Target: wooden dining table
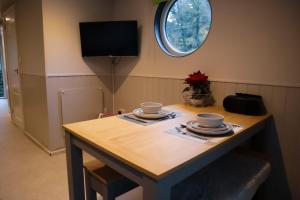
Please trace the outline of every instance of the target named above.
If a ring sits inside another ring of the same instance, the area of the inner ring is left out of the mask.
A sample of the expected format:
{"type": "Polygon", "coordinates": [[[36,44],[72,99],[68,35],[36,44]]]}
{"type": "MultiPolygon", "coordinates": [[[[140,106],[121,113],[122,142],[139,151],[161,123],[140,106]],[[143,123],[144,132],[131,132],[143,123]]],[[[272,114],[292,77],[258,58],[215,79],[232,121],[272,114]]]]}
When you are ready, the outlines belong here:
{"type": "Polygon", "coordinates": [[[83,159],[82,152],[84,151],[98,159],[121,174],[125,176],[143,187],[143,200],[171,200],[171,187],[178,183],[244,142],[257,133],[264,130],[271,115],[255,116],[251,116],[227,112],[221,107],[214,106],[210,107],[195,107],[184,104],[176,104],[162,108],[178,115],[174,118],[160,121],[156,123],[146,126],[126,120],[116,116],[74,123],[64,125],[66,142],[67,169],[68,173],[69,195],[71,200],[84,200],[83,159]],[[196,140],[193,136],[182,135],[171,132],[182,124],[186,124],[188,121],[196,119],[195,114],[204,112],[217,113],[225,117],[224,121],[235,124],[240,125],[240,128],[235,130],[234,134],[221,137],[213,137],[206,140],[196,140]]]}

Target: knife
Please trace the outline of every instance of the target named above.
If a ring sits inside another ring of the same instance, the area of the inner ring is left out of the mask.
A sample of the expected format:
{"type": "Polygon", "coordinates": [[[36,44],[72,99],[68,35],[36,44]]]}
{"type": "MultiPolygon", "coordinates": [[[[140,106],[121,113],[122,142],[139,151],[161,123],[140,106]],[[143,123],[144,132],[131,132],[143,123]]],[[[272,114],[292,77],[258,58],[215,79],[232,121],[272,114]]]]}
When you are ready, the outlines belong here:
{"type": "Polygon", "coordinates": [[[133,120],[143,123],[147,124],[148,122],[141,119],[138,119],[127,115],[123,115],[123,117],[133,120]]]}
{"type": "Polygon", "coordinates": [[[175,128],[179,133],[193,137],[204,140],[208,140],[209,139],[203,136],[198,135],[190,132],[181,130],[179,127],[175,127],[175,128]]]}

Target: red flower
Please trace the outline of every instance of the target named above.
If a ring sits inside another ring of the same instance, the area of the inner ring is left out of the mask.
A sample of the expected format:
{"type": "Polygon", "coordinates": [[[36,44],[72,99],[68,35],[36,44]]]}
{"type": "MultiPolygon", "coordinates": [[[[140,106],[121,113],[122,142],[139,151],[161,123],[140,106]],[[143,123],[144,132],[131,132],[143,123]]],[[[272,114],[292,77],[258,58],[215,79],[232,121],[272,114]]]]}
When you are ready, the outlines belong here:
{"type": "Polygon", "coordinates": [[[202,84],[204,84],[208,82],[208,76],[207,76],[203,73],[200,72],[200,70],[196,72],[193,72],[195,73],[189,75],[189,77],[185,79],[185,83],[190,85],[192,86],[196,86],[202,84]]]}

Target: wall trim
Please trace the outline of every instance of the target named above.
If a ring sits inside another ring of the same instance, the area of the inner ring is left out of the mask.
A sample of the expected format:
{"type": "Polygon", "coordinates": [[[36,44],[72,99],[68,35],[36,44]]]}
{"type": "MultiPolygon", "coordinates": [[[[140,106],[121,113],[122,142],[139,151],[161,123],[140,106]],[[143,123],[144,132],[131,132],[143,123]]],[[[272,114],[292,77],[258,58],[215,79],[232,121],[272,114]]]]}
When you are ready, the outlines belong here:
{"type": "Polygon", "coordinates": [[[30,73],[24,72],[20,72],[20,75],[35,76],[41,77],[45,77],[45,75],[43,74],[30,73]]]}
{"type": "Polygon", "coordinates": [[[59,153],[65,152],[65,148],[58,149],[53,151],[51,151],[46,147],[42,144],[28,132],[24,130],[24,132],[23,130],[25,136],[27,137],[42,150],[51,156],[59,153]]]}
{"type": "MultiPolygon", "coordinates": [[[[295,88],[300,88],[300,83],[289,83],[281,82],[277,83],[271,82],[255,81],[245,80],[237,80],[221,79],[212,77],[209,79],[213,82],[236,83],[234,84],[245,84],[256,85],[273,86],[286,87],[295,88]]],[[[111,74],[103,74],[85,73],[67,73],[63,74],[48,74],[45,76],[49,78],[62,77],[71,77],[90,76],[97,76],[102,75],[107,76],[111,76],[111,74]]],[[[135,77],[152,78],[167,79],[182,80],[185,79],[180,77],[160,76],[162,77],[156,76],[134,75],[122,74],[116,74],[116,76],[122,76],[135,77]]],[[[27,73],[22,73],[20,74],[28,75],[43,76],[41,75],[31,74],[27,73]]]]}
{"type": "Polygon", "coordinates": [[[111,76],[111,74],[103,74],[105,73],[101,74],[87,73],[66,73],[62,74],[48,74],[45,76],[49,78],[56,77],[72,77],[87,76],[99,76],[101,75],[104,76],[102,75],[107,76],[111,76]]]}
{"type": "Polygon", "coordinates": [[[55,155],[61,153],[63,153],[67,150],[65,148],[61,148],[53,151],[51,151],[50,156],[55,155]]]}
{"type": "Polygon", "coordinates": [[[92,73],[65,73],[63,74],[48,74],[45,76],[50,77],[66,77],[81,76],[96,76],[96,74],[92,73]]]}
{"type": "Polygon", "coordinates": [[[222,82],[227,83],[244,84],[255,85],[272,86],[285,87],[296,88],[300,88],[300,84],[292,83],[288,83],[280,82],[282,83],[266,82],[256,82],[248,80],[231,80],[223,79],[211,78],[210,80],[214,82],[222,82]]]}
{"type": "Polygon", "coordinates": [[[69,73],[55,74],[39,75],[41,74],[27,73],[21,72],[20,75],[34,76],[45,77],[51,78],[52,77],[70,77],[87,76],[101,76],[99,75],[111,76],[111,74],[107,74],[105,73],[101,74],[89,73],[69,73]]]}
{"type": "MultiPolygon", "coordinates": [[[[14,119],[12,119],[13,118],[12,115],[11,116],[12,118],[11,118],[11,119],[12,123],[16,125],[16,126],[22,130],[24,130],[24,120],[25,119],[21,119],[22,118],[15,116],[17,115],[13,115],[16,117],[14,117],[15,121],[12,120],[14,119]]],[[[24,118],[23,115],[23,114],[22,112],[22,117],[24,118]]],[[[23,112],[23,109],[22,111],[23,112]]]]}
{"type": "MultiPolygon", "coordinates": [[[[244,84],[254,85],[273,86],[286,87],[295,88],[300,88],[300,84],[294,83],[282,83],[264,82],[258,82],[247,80],[235,80],[212,78],[214,77],[208,79],[213,82],[220,82],[227,83],[244,84]]],[[[163,76],[164,77],[154,76],[136,75],[121,74],[117,74],[116,76],[120,76],[137,77],[150,78],[169,79],[180,80],[184,80],[184,78],[177,77],[173,77],[163,76]]]]}

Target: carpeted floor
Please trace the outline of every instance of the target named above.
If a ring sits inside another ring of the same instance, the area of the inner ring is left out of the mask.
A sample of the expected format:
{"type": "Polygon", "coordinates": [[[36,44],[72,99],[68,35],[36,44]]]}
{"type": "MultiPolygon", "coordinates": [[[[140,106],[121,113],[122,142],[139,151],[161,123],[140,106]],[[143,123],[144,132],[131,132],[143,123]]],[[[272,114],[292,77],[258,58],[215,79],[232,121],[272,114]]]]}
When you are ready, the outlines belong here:
{"type": "MultiPolygon", "coordinates": [[[[0,99],[0,200],[67,200],[68,198],[67,176],[65,154],[63,153],[58,154],[51,157],[40,149],[34,144],[16,127],[11,123],[8,112],[7,100],[3,99],[0,99]]],[[[142,200],[142,190],[140,186],[138,188],[127,193],[117,198],[119,200],[142,200]]]]}

